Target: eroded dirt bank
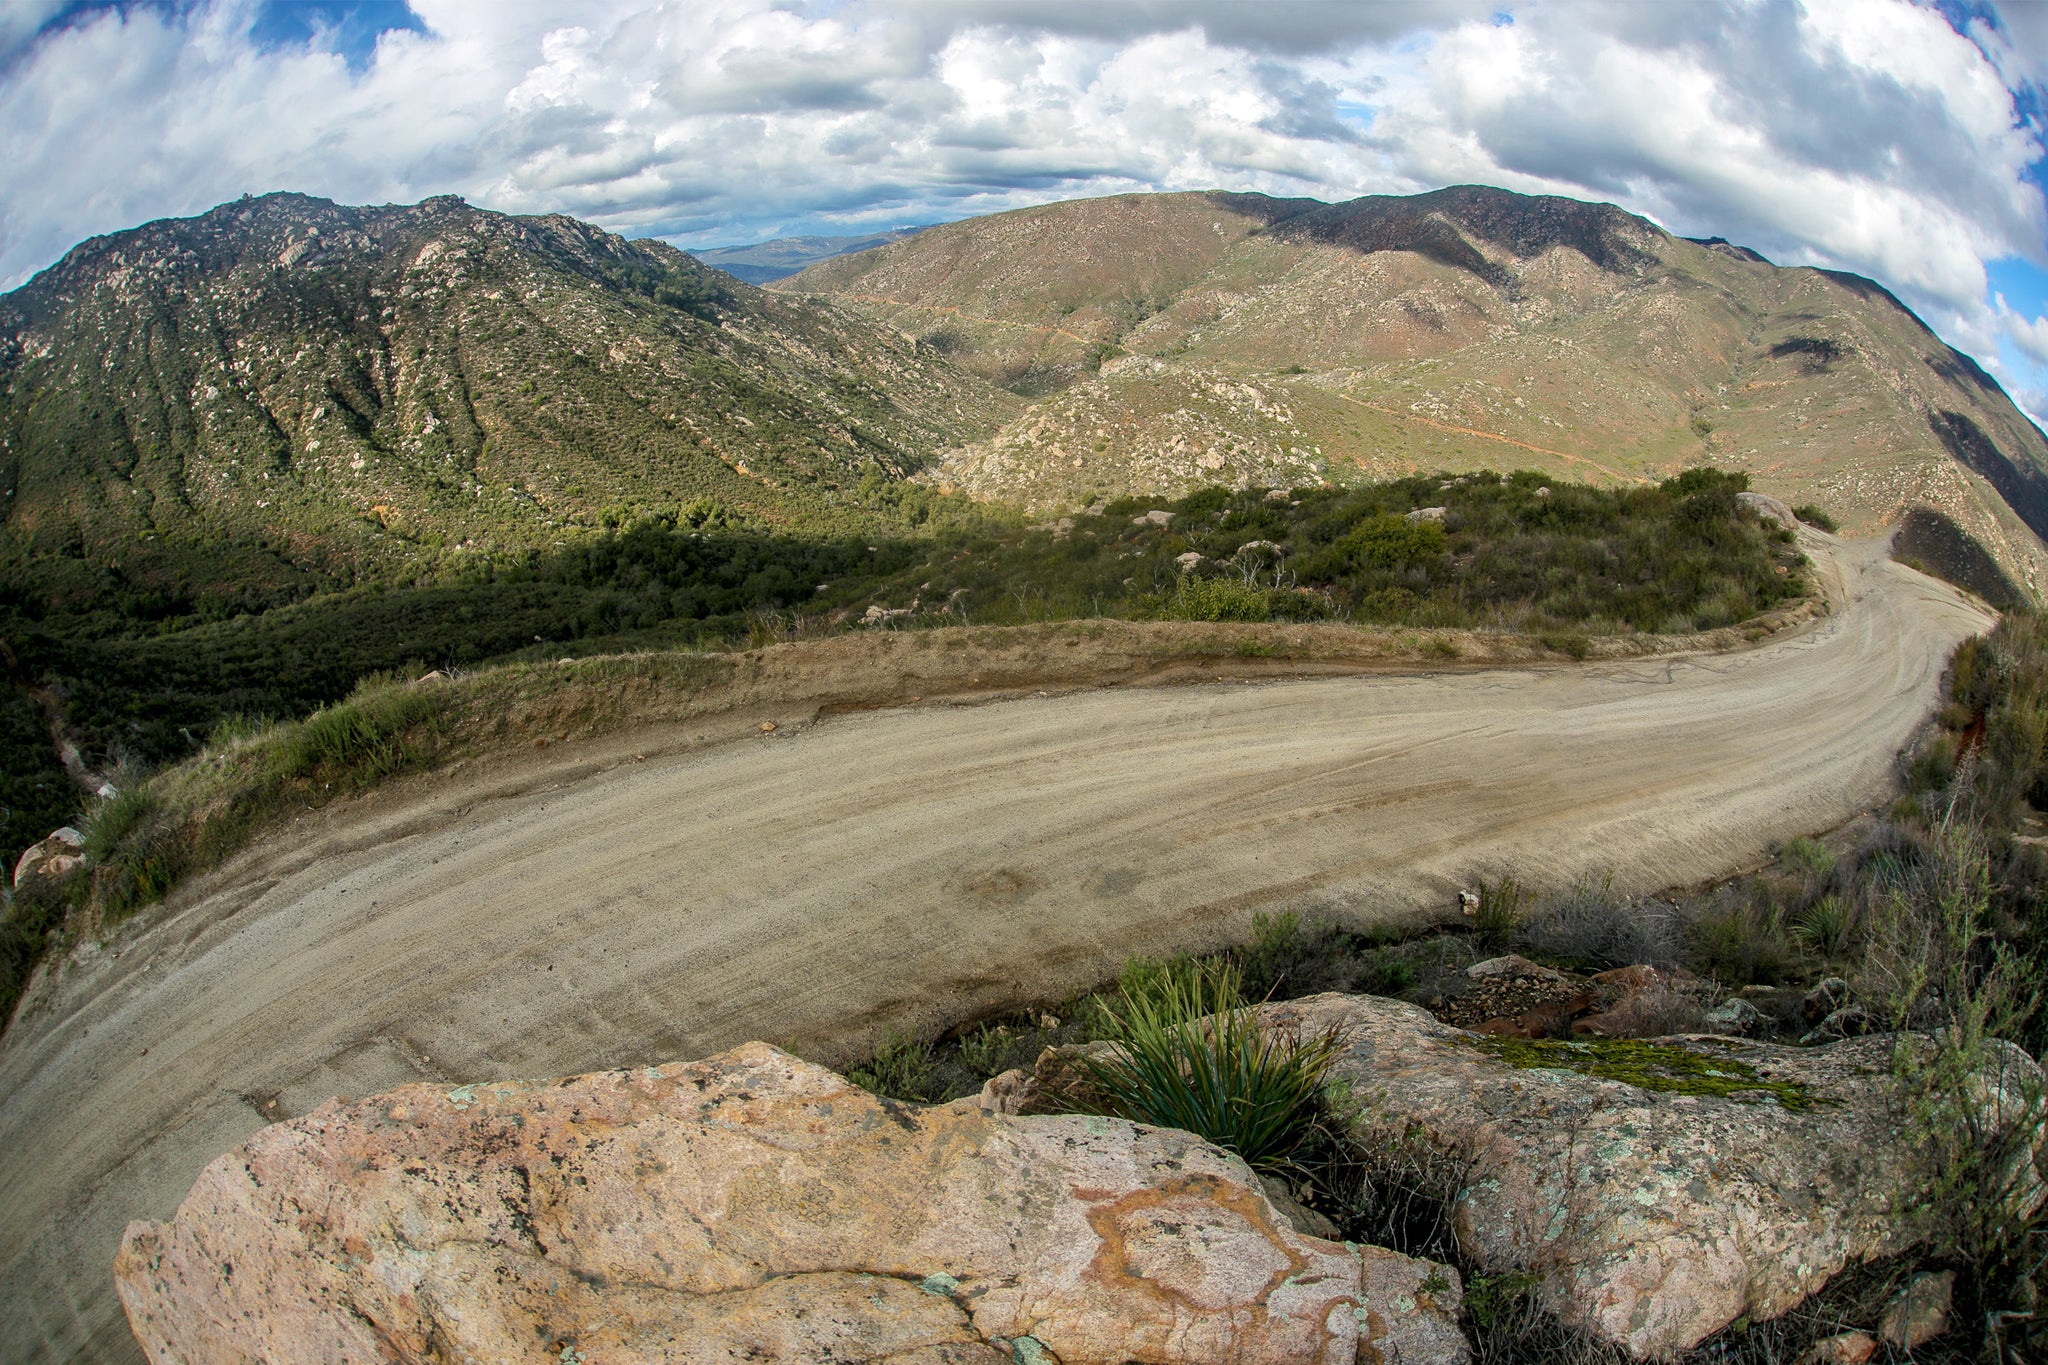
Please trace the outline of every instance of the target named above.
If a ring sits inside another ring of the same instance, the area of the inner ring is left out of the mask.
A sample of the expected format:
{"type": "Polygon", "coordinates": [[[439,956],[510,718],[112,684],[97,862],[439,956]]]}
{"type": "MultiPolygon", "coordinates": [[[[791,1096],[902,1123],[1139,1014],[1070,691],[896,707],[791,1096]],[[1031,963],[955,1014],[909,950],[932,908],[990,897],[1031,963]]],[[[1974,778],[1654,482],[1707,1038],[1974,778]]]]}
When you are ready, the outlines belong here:
{"type": "MultiPolygon", "coordinates": [[[[203,1164],[269,1119],[414,1080],[458,1083],[694,1057],[755,1037],[840,1061],[875,1029],[1063,991],[1101,978],[1129,951],[1203,945],[1231,934],[1255,911],[1434,916],[1471,877],[1508,870],[1539,887],[1610,869],[1620,884],[1647,888],[1715,876],[1758,860],[1772,840],[1833,825],[1882,795],[1894,753],[1932,705],[1947,649],[1989,621],[1945,586],[1886,561],[1880,544],[1835,542],[1842,602],[1832,617],[1736,655],[1153,688],[849,714],[731,744],[663,754],[672,732],[643,736],[648,761],[494,774],[497,796],[421,794],[413,811],[388,803],[292,848],[243,858],[165,919],[70,971],[0,1045],[0,1349],[7,1360],[137,1358],[111,1291],[110,1258],[129,1217],[168,1215],[203,1164]]],[[[607,741],[613,759],[637,739],[607,741]]]]}

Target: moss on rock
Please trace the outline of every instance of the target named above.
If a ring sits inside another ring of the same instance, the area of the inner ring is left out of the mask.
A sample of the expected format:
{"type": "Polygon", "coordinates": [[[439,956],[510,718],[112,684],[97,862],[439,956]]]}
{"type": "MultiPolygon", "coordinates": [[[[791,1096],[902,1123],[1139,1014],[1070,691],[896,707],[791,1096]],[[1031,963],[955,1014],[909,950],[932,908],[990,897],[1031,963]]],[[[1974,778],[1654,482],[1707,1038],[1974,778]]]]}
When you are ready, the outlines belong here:
{"type": "Polygon", "coordinates": [[[1672,1043],[1629,1039],[1561,1040],[1488,1037],[1475,1040],[1472,1046],[1512,1066],[1525,1069],[1557,1069],[1631,1085],[1643,1090],[1715,1097],[1750,1103],[1773,1102],[1795,1111],[1811,1108],[1817,1102],[1803,1084],[1770,1080],[1730,1052],[1726,1044],[1713,1046],[1713,1053],[1672,1043]]]}

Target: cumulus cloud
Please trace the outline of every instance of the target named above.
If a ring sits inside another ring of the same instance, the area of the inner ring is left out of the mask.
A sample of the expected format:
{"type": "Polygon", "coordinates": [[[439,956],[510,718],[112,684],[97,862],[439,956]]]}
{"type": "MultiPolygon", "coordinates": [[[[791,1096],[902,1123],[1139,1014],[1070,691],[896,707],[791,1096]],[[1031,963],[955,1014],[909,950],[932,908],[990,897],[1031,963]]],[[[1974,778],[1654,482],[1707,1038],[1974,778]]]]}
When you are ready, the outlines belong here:
{"type": "Polygon", "coordinates": [[[2048,366],[2048,317],[2028,319],[2022,314],[2009,308],[2001,295],[1996,300],[1996,306],[2007,334],[2022,352],[2037,363],[2048,366]]]}
{"type": "Polygon", "coordinates": [[[284,47],[255,38],[266,0],[207,0],[60,13],[56,0],[0,5],[0,118],[13,135],[0,211],[0,283],[15,284],[83,236],[277,187],[372,203],[451,191],[507,211],[569,211],[621,231],[701,243],[949,218],[1068,196],[1140,189],[1226,187],[1334,199],[1471,181],[1614,200],[1689,235],[1722,234],[1784,259],[1875,274],[1989,358],[2013,324],[1987,300],[1985,262],[2013,256],[2048,264],[2040,172],[2048,7],[1981,8],[1956,22],[1910,0],[1733,0],[1672,6],[1597,0],[1348,5],[1308,0],[558,0],[413,0],[420,28],[384,32],[372,53],[338,51],[328,29],[284,47]]]}

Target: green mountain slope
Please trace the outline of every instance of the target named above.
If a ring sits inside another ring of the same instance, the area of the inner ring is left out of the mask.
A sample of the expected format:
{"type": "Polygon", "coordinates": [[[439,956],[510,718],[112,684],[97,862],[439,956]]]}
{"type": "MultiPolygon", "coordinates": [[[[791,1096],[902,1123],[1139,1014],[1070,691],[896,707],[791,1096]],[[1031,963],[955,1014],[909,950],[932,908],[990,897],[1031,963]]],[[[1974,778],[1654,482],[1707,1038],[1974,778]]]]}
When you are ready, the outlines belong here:
{"type": "Polygon", "coordinates": [[[1152,195],[1076,201],[936,227],[910,240],[813,267],[775,287],[860,309],[940,348],[958,365],[1044,401],[995,437],[958,449],[933,476],[970,491],[1054,507],[1137,490],[1404,474],[1418,469],[1531,467],[1623,483],[1660,477],[1697,462],[1750,472],[1761,489],[1825,507],[1856,531],[1896,522],[1910,507],[1932,508],[1959,523],[2030,587],[2048,570],[2048,443],[1993,381],[1875,283],[1848,274],[1775,266],[1738,246],[1681,239],[1613,206],[1463,186],[1413,197],[1371,197],[1335,205],[1221,194],[1152,195]]]}
{"type": "Polygon", "coordinates": [[[112,575],[129,591],[160,591],[172,613],[198,600],[257,605],[311,589],[459,564],[464,558],[554,549],[585,529],[698,505],[774,528],[847,523],[843,493],[871,469],[896,477],[920,468],[939,449],[984,434],[1018,402],[897,334],[824,304],[766,295],[657,242],[627,242],[565,217],[509,218],[446,197],[407,207],[349,208],[297,195],[272,195],[90,241],[0,302],[0,567],[11,587],[87,596],[112,575]]]}

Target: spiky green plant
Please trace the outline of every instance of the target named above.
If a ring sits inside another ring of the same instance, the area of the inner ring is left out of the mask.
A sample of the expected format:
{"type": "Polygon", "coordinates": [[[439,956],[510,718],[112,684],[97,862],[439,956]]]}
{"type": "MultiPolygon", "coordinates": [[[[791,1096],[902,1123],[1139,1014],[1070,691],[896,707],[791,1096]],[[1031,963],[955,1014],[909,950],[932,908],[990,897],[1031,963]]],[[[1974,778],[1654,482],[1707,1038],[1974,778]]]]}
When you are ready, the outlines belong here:
{"type": "Polygon", "coordinates": [[[1093,1108],[1138,1122],[1190,1131],[1235,1153],[1256,1167],[1283,1167],[1314,1127],[1320,1111],[1323,1088],[1343,1039],[1335,1029],[1308,1036],[1264,1027],[1255,1011],[1243,1002],[1236,969],[1228,963],[1183,963],[1166,964],[1134,990],[1127,985],[1121,1002],[1103,1005],[1104,1036],[1118,1045],[1114,1051],[1078,1063],[1093,1108]]]}
{"type": "Polygon", "coordinates": [[[1810,949],[1828,958],[1838,957],[1846,951],[1855,926],[1854,907],[1835,894],[1822,897],[1796,915],[1792,929],[1793,936],[1810,949]]]}

